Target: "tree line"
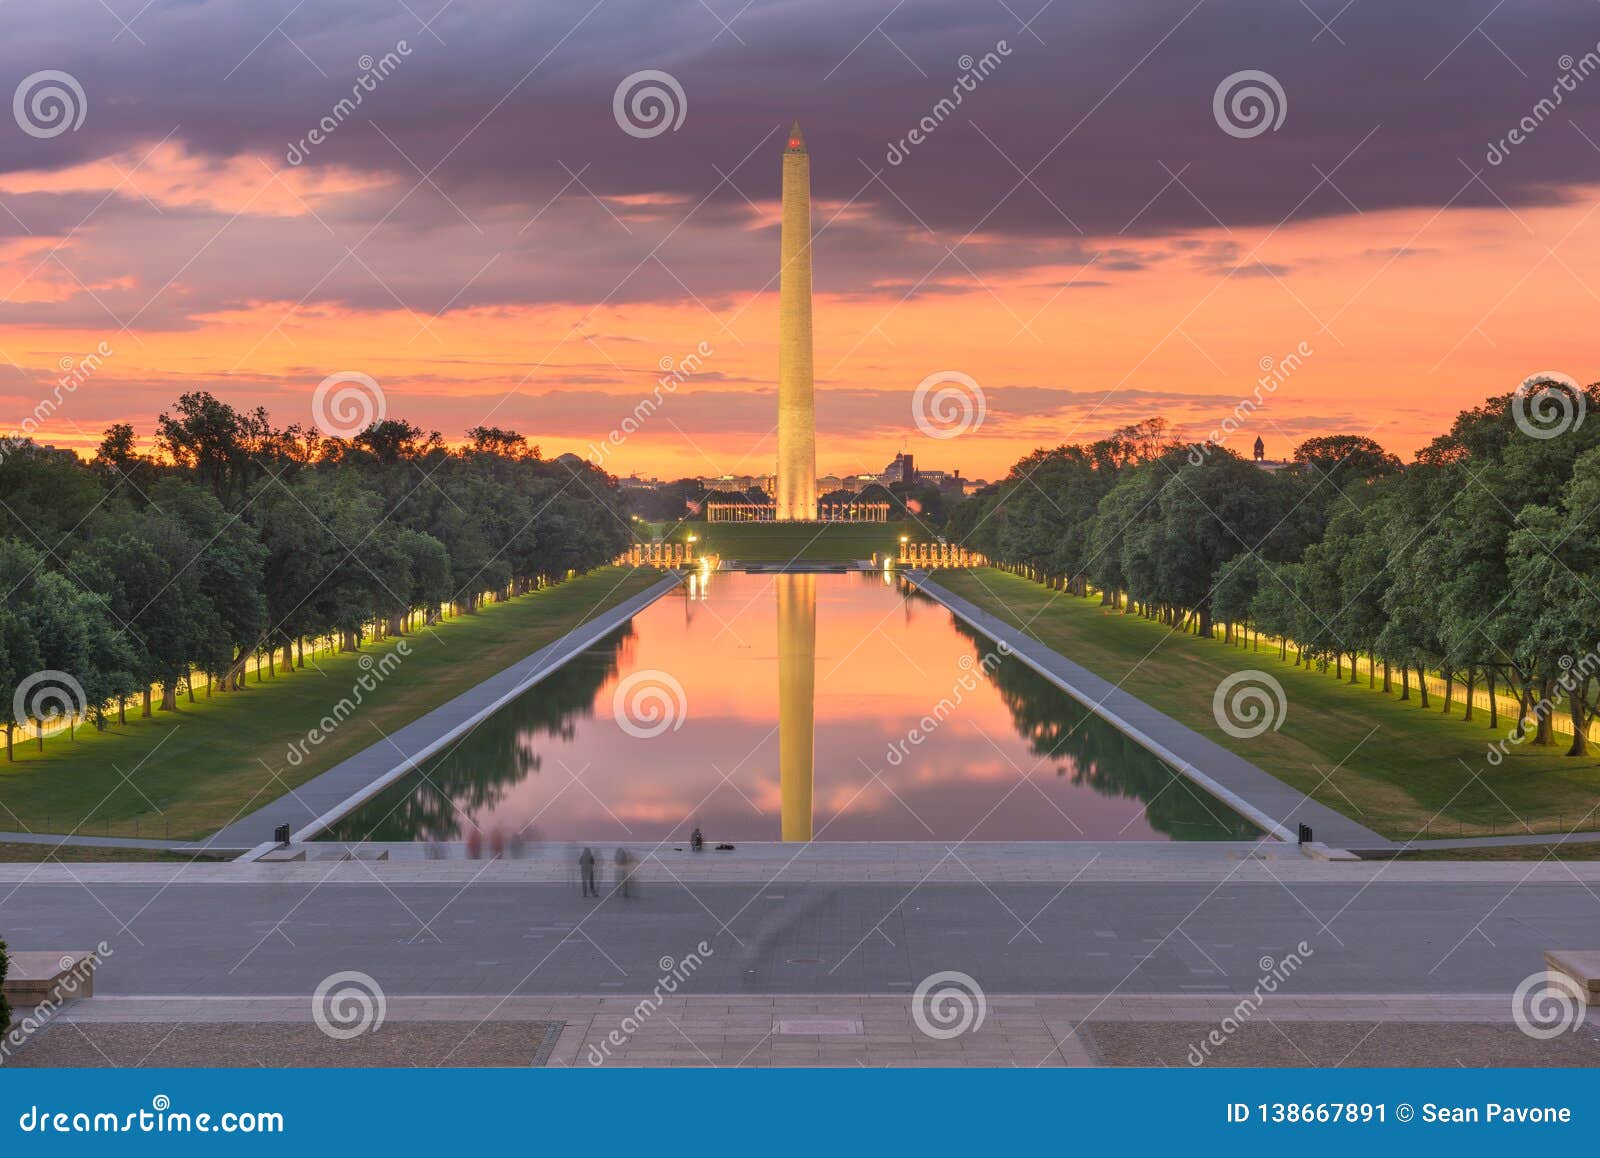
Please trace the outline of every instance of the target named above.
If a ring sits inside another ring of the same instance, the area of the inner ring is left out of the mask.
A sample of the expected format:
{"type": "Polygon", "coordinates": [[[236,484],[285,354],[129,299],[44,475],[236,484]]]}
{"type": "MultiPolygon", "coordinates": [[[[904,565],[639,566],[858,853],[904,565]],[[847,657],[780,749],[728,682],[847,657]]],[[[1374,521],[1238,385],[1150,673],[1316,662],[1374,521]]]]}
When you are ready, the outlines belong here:
{"type": "Polygon", "coordinates": [[[1404,464],[1369,438],[1348,434],[1308,439],[1282,469],[1266,470],[1221,445],[1181,443],[1162,419],[1147,420],[1096,442],[1037,450],[1016,463],[1003,480],[952,509],[946,534],[1000,564],[1076,595],[1098,594],[1103,604],[1189,631],[1246,645],[1264,635],[1278,640],[1281,655],[1356,682],[1361,660],[1369,683],[1410,698],[1414,675],[1422,707],[1430,707],[1427,674],[1437,672],[1445,684],[1443,711],[1450,712],[1457,684],[1465,691],[1464,719],[1473,719],[1473,692],[1487,689],[1491,727],[1498,726],[1496,689],[1504,689],[1521,703],[1513,737],[1551,745],[1553,710],[1569,712],[1574,733],[1568,755],[1585,755],[1600,688],[1600,421],[1583,417],[1600,408],[1600,388],[1541,381],[1458,414],[1451,427],[1404,464]]]}
{"type": "MultiPolygon", "coordinates": [[[[486,599],[507,599],[617,558],[632,539],[614,478],[570,454],[551,460],[516,432],[480,425],[459,448],[403,420],[385,419],[348,438],[328,437],[315,429],[273,426],[265,409],[237,410],[206,392],[185,393],[156,423],[153,454],[140,453],[131,424],[110,426],[92,460],[24,438],[10,441],[0,462],[0,582],[7,593],[0,615],[0,703],[27,702],[23,714],[39,718],[74,708],[62,694],[30,683],[42,672],[64,673],[81,687],[83,710],[98,728],[125,719],[131,702],[149,716],[155,699],[168,711],[204,677],[205,695],[243,690],[249,660],[265,661],[270,675],[304,665],[306,641],[324,639],[344,650],[436,620],[447,611],[474,614],[486,599]]],[[[6,714],[7,758],[19,721],[6,714]]]]}

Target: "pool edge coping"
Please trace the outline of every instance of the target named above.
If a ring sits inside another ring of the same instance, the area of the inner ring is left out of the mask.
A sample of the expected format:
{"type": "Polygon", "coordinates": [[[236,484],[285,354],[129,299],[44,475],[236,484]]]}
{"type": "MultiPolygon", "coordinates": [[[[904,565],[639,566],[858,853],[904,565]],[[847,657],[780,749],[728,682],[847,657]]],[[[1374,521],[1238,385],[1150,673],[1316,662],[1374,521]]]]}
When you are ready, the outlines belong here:
{"type": "MultiPolygon", "coordinates": [[[[393,766],[299,828],[291,831],[291,844],[307,842],[427,760],[446,745],[477,726],[596,643],[600,637],[617,628],[679,586],[685,576],[673,571],[644,591],[573,627],[566,633],[429,710],[411,723],[420,724],[455,700],[537,658],[537,668],[508,691],[441,732],[412,755],[401,753],[393,766]]],[[[252,864],[279,845],[270,841],[256,845],[235,860],[252,864]]],[[[251,820],[245,816],[214,833],[203,845],[210,845],[235,824],[251,820]]],[[[382,738],[346,759],[354,759],[372,748],[393,742],[382,738]]],[[[337,764],[306,783],[338,772],[337,764]]],[[[266,809],[282,799],[281,795],[262,807],[266,809]]],[[[283,795],[299,791],[299,785],[283,795]]]]}
{"type": "MultiPolygon", "coordinates": [[[[1214,778],[1145,731],[1027,654],[1018,641],[1037,647],[1091,674],[1096,674],[1029,635],[1011,627],[964,598],[939,586],[926,570],[907,570],[903,574],[916,588],[975,629],[1005,644],[1014,656],[1081,705],[1162,760],[1181,775],[1190,780],[1277,839],[1293,846],[1298,837],[1286,824],[1214,778]],[[1007,635],[999,635],[994,628],[969,614],[967,608],[991,619],[1007,635]]],[[[1185,732],[1195,731],[1142,700],[1149,709],[1185,732]]],[[[1300,791],[1252,763],[1256,770],[1292,791],[1300,791]]],[[[1373,848],[1386,847],[1392,843],[1374,832],[1373,848]]],[[[1364,828],[1360,823],[1335,812],[1344,822],[1364,828]]],[[[1310,797],[1301,792],[1302,802],[1315,803],[1310,797]]],[[[1137,700],[1114,683],[1111,687],[1137,700]]]]}

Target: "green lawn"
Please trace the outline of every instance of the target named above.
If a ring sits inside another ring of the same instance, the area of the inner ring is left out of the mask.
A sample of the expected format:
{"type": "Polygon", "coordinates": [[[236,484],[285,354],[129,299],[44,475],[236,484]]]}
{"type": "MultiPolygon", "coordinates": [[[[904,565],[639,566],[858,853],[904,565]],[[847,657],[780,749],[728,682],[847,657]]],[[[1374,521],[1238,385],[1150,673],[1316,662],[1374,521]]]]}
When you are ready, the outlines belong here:
{"type": "Polygon", "coordinates": [[[1486,711],[1465,724],[1459,700],[1448,717],[1436,696],[1429,711],[1391,695],[1279,660],[1276,648],[1256,651],[1172,631],[1158,624],[1101,608],[1097,600],[1073,597],[995,569],[938,572],[937,581],[1135,695],[1326,804],[1393,838],[1443,837],[1600,830],[1600,759],[1564,757],[1566,739],[1551,747],[1511,746],[1499,766],[1488,763],[1490,742],[1503,739],[1510,722],[1503,716],[1499,732],[1489,731],[1486,711]],[[1289,709],[1280,730],[1251,739],[1233,739],[1219,728],[1212,714],[1212,698],[1220,680],[1232,672],[1259,668],[1279,680],[1285,691],[1289,709]]]}
{"type": "Polygon", "coordinates": [[[17,743],[15,764],[0,762],[0,830],[193,839],[206,836],[380,739],[378,729],[388,734],[608,608],[646,589],[661,577],[654,569],[608,567],[406,637],[407,655],[379,682],[370,673],[385,671],[384,658],[399,647],[397,639],[367,645],[358,653],[319,656],[302,670],[257,682],[252,670],[246,691],[189,704],[180,698],[180,710],[141,719],[130,713],[128,725],[47,738],[42,754],[30,743],[17,743]],[[303,738],[364,677],[376,684],[354,713],[296,766],[288,762],[289,745],[303,738]]]}
{"type": "Polygon", "coordinates": [[[1558,845],[1498,845],[1459,849],[1417,849],[1400,854],[1392,859],[1410,861],[1521,861],[1534,862],[1547,860],[1558,861],[1590,861],[1600,859],[1600,842],[1569,842],[1558,845]]]}
{"type": "Polygon", "coordinates": [[[920,541],[928,537],[925,531],[909,523],[893,522],[885,523],[691,523],[681,524],[672,535],[673,541],[684,541],[690,533],[698,537],[698,550],[745,562],[776,562],[794,560],[822,562],[846,562],[897,553],[902,533],[920,541]]]}
{"type": "Polygon", "coordinates": [[[197,861],[213,863],[221,858],[183,856],[162,850],[152,849],[64,845],[59,847],[31,843],[0,842],[0,864],[73,863],[175,862],[188,864],[197,861]]]}

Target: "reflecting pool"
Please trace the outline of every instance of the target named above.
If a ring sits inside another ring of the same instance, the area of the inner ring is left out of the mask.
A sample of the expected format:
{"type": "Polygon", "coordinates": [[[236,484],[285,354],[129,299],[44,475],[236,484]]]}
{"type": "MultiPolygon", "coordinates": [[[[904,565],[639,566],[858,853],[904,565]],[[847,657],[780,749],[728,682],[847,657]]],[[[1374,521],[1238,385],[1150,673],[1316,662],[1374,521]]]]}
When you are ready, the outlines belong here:
{"type": "Polygon", "coordinates": [[[885,573],[702,573],[567,664],[418,771],[366,803],[327,834],[344,840],[463,840],[470,832],[527,840],[683,840],[698,825],[708,840],[1193,840],[1250,838],[1256,829],[931,600],[885,573]]]}

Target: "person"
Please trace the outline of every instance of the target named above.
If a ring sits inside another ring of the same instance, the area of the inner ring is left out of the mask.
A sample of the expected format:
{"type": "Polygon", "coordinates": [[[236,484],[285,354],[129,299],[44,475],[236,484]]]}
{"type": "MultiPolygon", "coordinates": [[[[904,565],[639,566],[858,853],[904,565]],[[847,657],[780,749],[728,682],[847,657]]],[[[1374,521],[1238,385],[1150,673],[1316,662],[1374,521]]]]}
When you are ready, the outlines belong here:
{"type": "Polygon", "coordinates": [[[627,850],[621,846],[617,848],[614,859],[616,870],[617,885],[625,899],[631,897],[632,874],[631,857],[627,850]]]}
{"type": "Polygon", "coordinates": [[[697,853],[703,851],[704,841],[703,835],[699,827],[695,826],[691,836],[691,847],[692,851],[697,853]]]}
{"type": "Polygon", "coordinates": [[[583,896],[598,896],[595,874],[595,858],[591,847],[585,847],[579,857],[579,863],[583,889],[583,896]]]}

